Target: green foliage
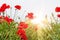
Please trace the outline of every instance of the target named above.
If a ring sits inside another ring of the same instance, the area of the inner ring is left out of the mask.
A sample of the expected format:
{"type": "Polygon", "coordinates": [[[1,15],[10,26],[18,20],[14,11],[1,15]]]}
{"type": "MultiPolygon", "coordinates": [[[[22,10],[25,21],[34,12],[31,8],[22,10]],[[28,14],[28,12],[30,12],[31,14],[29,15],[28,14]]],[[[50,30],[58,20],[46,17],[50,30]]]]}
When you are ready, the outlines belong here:
{"type": "MultiPolygon", "coordinates": [[[[35,27],[35,25],[29,22],[28,24],[28,28],[26,29],[25,30],[26,34],[28,38],[28,40],[60,40],[60,23],[50,23],[50,27],[48,24],[45,28],[41,28],[37,30],[36,31],[34,25],[35,27]],[[51,30],[50,28],[51,26],[51,30]]],[[[6,22],[2,22],[4,23],[0,23],[0,40],[20,40],[20,38],[16,33],[17,29],[16,24],[18,23],[12,22],[9,24],[6,22]]]]}
{"type": "Polygon", "coordinates": [[[52,39],[55,40],[60,40],[60,23],[55,23],[57,24],[51,24],[52,26],[52,31],[53,31],[52,35],[52,39]]]}
{"type": "Polygon", "coordinates": [[[20,40],[19,36],[16,34],[17,28],[16,27],[16,23],[12,22],[9,24],[6,22],[4,22],[0,24],[0,40],[20,40]]]}
{"type": "MultiPolygon", "coordinates": [[[[17,29],[16,24],[18,23],[12,22],[9,24],[6,22],[4,22],[0,24],[0,40],[20,40],[20,38],[16,33],[17,29]]],[[[28,40],[37,40],[37,32],[34,28],[34,25],[32,23],[28,23],[28,27],[29,28],[25,29],[28,40]]]]}
{"type": "MultiPolygon", "coordinates": [[[[51,30],[47,28],[43,29],[41,29],[37,32],[39,33],[38,36],[39,34],[38,38],[40,39],[37,40],[60,40],[60,23],[56,23],[55,25],[55,23],[51,23],[52,30],[51,28],[51,30]]],[[[46,26],[49,27],[51,26],[46,26]]]]}
{"type": "Polygon", "coordinates": [[[28,23],[28,27],[29,26],[26,30],[26,34],[28,38],[28,40],[38,40],[37,35],[37,30],[34,29],[34,25],[32,23],[28,23]]]}

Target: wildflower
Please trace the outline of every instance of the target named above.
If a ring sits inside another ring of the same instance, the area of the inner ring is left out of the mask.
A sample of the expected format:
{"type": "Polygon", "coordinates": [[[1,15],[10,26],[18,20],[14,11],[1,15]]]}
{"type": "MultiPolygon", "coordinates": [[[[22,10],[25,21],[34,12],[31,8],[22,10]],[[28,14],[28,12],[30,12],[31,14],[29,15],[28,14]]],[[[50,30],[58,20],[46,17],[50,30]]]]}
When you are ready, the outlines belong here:
{"type": "Polygon", "coordinates": [[[23,28],[27,28],[28,26],[28,24],[24,22],[20,22],[19,26],[17,27],[21,29],[23,28]]]}
{"type": "Polygon", "coordinates": [[[27,34],[23,34],[19,37],[21,37],[21,40],[28,40],[27,36],[25,35],[27,34]]]}
{"type": "Polygon", "coordinates": [[[7,5],[6,8],[10,8],[10,5],[7,5]]]}
{"type": "Polygon", "coordinates": [[[4,12],[7,8],[10,8],[10,6],[5,4],[5,3],[1,6],[0,11],[0,12],[4,12]]]}
{"type": "Polygon", "coordinates": [[[8,22],[8,24],[9,24],[14,20],[6,16],[5,18],[4,16],[4,20],[8,22]]]}
{"type": "Polygon", "coordinates": [[[17,33],[18,35],[25,34],[25,31],[22,29],[18,29],[17,33]]]}
{"type": "Polygon", "coordinates": [[[55,10],[56,12],[60,12],[60,7],[56,7],[55,10]]]}
{"type": "Polygon", "coordinates": [[[0,12],[4,12],[6,8],[6,4],[3,4],[0,9],[0,12]]]}
{"type": "Polygon", "coordinates": [[[56,16],[60,18],[60,14],[56,14],[58,15],[56,16]]]}
{"type": "Polygon", "coordinates": [[[21,6],[20,5],[16,5],[15,8],[19,10],[21,9],[21,6]]]}
{"type": "Polygon", "coordinates": [[[4,18],[2,17],[4,16],[0,16],[0,19],[4,18]]]}
{"type": "Polygon", "coordinates": [[[18,29],[17,34],[20,36],[21,40],[27,40],[27,37],[25,31],[22,29],[18,29]]]}
{"type": "Polygon", "coordinates": [[[33,13],[27,13],[29,14],[25,16],[29,18],[29,19],[33,19],[33,13]]]}

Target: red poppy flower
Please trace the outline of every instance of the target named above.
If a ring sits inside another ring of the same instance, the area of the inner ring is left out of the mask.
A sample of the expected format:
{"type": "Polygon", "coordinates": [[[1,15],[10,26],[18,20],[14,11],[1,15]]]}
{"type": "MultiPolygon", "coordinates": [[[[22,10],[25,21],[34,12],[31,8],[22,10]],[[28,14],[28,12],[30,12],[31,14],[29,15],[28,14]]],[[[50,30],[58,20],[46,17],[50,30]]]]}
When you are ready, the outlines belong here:
{"type": "Polygon", "coordinates": [[[21,9],[21,6],[20,5],[16,5],[15,8],[19,10],[21,9]]]}
{"type": "Polygon", "coordinates": [[[56,14],[58,15],[56,16],[60,18],[60,14],[56,14]]]}
{"type": "Polygon", "coordinates": [[[6,3],[2,4],[1,9],[0,7],[0,12],[4,12],[7,8],[10,8],[10,6],[5,4],[6,3]]]}
{"type": "Polygon", "coordinates": [[[27,40],[27,37],[25,31],[22,29],[18,29],[17,34],[20,36],[21,40],[27,40]]]}
{"type": "Polygon", "coordinates": [[[6,16],[5,18],[4,16],[4,21],[5,19],[8,23],[9,24],[14,20],[6,16]]]}
{"type": "Polygon", "coordinates": [[[0,9],[0,12],[4,12],[6,8],[6,4],[3,4],[0,9]]]}
{"type": "Polygon", "coordinates": [[[17,34],[20,35],[25,34],[25,31],[22,29],[18,29],[17,34]]]}
{"type": "Polygon", "coordinates": [[[19,26],[17,27],[21,29],[23,28],[27,28],[28,26],[28,24],[24,22],[20,22],[19,26]]]}
{"type": "Polygon", "coordinates": [[[4,18],[2,17],[4,16],[0,16],[0,19],[4,18]]]}
{"type": "Polygon", "coordinates": [[[7,5],[6,8],[10,8],[10,5],[7,5]]]}
{"type": "Polygon", "coordinates": [[[60,12],[60,7],[56,7],[55,10],[56,12],[60,12]]]}
{"type": "Polygon", "coordinates": [[[27,13],[29,14],[25,16],[29,18],[29,19],[33,19],[33,13],[27,13]]]}
{"type": "Polygon", "coordinates": [[[27,34],[24,34],[20,36],[21,38],[21,40],[28,40],[27,36],[25,35],[27,34]]]}

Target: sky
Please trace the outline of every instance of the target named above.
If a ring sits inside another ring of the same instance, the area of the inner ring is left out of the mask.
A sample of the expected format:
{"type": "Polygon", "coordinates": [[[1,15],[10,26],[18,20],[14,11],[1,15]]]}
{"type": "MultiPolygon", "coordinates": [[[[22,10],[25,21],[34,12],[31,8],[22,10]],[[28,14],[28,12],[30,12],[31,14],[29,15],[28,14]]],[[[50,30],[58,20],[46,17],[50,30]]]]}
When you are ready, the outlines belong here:
{"type": "MultiPolygon", "coordinates": [[[[36,22],[36,20],[39,21],[43,20],[46,14],[48,15],[48,18],[51,15],[52,12],[55,14],[57,13],[55,12],[55,7],[57,7],[57,6],[60,7],[60,0],[0,0],[0,7],[3,3],[6,3],[12,6],[13,9],[12,9],[12,15],[14,14],[14,7],[15,5],[21,5],[22,6],[22,9],[20,11],[18,11],[18,16],[21,16],[22,21],[23,19],[26,19],[24,17],[28,12],[33,12],[35,16],[37,16],[37,18],[32,21],[35,21],[36,22]],[[22,14],[23,16],[21,16],[22,14]],[[23,14],[24,14],[24,15],[23,14]]],[[[13,17],[13,16],[10,16],[13,17]]],[[[9,12],[8,12],[9,13],[9,12]]],[[[8,14],[9,15],[9,14],[8,14]]]]}

